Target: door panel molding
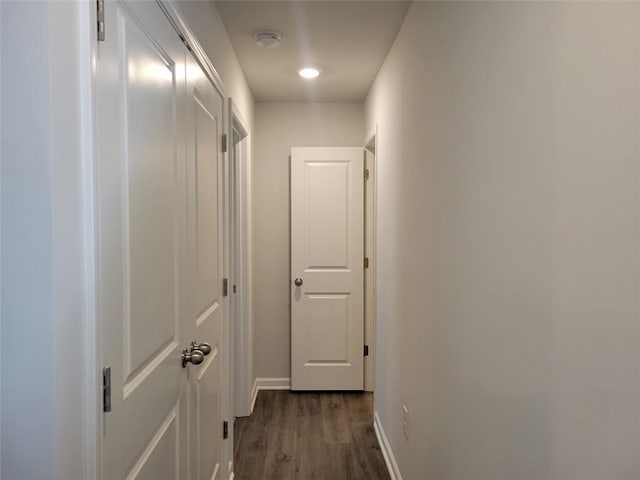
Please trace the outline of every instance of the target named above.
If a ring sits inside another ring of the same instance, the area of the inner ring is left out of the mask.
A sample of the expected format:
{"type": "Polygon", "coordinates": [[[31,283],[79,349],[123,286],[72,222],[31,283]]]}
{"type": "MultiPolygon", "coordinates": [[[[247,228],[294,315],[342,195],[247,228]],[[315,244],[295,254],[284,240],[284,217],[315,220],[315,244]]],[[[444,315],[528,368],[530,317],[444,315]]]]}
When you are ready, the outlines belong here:
{"type": "MultiPolygon", "coordinates": [[[[166,460],[171,457],[171,453],[177,452],[178,432],[178,413],[179,407],[177,406],[171,409],[171,410],[149,442],[141,455],[136,461],[126,476],[126,480],[132,480],[141,478],[145,478],[143,471],[148,464],[153,462],[148,461],[153,457],[159,455],[159,452],[163,454],[160,460],[166,460]],[[159,448],[162,441],[169,439],[173,436],[173,443],[169,445],[174,448],[159,448]],[[174,432],[169,432],[172,426],[174,432]]],[[[174,457],[173,462],[173,468],[177,478],[179,474],[178,463],[174,457]]],[[[161,470],[170,471],[165,464],[161,470]]]]}

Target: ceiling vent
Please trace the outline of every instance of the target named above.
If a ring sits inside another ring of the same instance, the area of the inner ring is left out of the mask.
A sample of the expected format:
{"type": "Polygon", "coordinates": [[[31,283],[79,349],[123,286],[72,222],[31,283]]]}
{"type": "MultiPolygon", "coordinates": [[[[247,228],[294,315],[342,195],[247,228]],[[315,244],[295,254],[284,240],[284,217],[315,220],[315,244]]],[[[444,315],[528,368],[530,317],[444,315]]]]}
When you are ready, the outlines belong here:
{"type": "Polygon", "coordinates": [[[257,44],[263,47],[270,48],[274,48],[280,45],[282,39],[282,35],[276,32],[270,31],[260,31],[255,33],[254,37],[257,44]]]}

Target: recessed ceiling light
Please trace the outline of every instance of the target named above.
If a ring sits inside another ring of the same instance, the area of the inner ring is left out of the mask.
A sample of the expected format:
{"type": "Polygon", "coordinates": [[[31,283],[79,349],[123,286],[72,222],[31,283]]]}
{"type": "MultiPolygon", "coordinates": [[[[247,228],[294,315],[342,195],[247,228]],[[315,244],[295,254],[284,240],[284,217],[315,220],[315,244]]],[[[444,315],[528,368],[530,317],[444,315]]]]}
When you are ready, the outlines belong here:
{"type": "Polygon", "coordinates": [[[298,72],[301,77],[308,79],[312,79],[318,77],[320,73],[319,70],[318,70],[314,68],[309,67],[299,70],[298,72]]]}
{"type": "Polygon", "coordinates": [[[270,31],[257,31],[254,36],[256,43],[261,46],[268,48],[272,48],[276,47],[280,45],[282,39],[282,35],[276,32],[270,31]]]}

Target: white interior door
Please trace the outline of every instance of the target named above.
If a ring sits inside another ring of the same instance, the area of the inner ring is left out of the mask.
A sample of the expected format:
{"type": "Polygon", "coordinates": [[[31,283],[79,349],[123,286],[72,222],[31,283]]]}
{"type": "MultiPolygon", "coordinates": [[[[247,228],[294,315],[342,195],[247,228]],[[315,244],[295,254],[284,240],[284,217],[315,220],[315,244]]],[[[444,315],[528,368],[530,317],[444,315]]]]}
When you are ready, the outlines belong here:
{"type": "Polygon", "coordinates": [[[97,97],[97,201],[100,340],[102,361],[111,369],[111,411],[104,414],[101,444],[101,471],[103,479],[187,479],[187,375],[181,364],[181,351],[192,337],[185,298],[186,284],[185,139],[183,125],[185,110],[185,48],[155,2],[106,2],[107,40],[100,42],[96,67],[97,97]]]}
{"type": "Polygon", "coordinates": [[[364,174],[364,152],[362,148],[291,148],[291,296],[292,390],[363,390],[363,372],[364,318],[363,314],[364,174]]]}
{"type": "Polygon", "coordinates": [[[101,470],[103,479],[224,479],[228,473],[223,467],[223,325],[227,302],[223,294],[224,250],[224,157],[221,150],[224,97],[196,62],[155,2],[106,2],[107,37],[99,46],[96,75],[97,83],[98,138],[97,187],[99,290],[102,360],[111,371],[111,412],[105,412],[101,445],[101,470]],[[182,352],[196,341],[203,356],[183,366],[182,352]]]}
{"type": "Polygon", "coordinates": [[[224,158],[221,147],[224,124],[223,119],[224,97],[214,86],[190,55],[187,60],[187,106],[188,170],[189,254],[190,273],[189,280],[191,329],[197,342],[209,344],[210,350],[203,363],[191,369],[189,383],[190,387],[191,463],[194,468],[189,478],[201,480],[213,480],[217,478],[226,478],[227,472],[223,468],[223,361],[224,357],[223,324],[228,301],[223,294],[224,248],[224,158]]]}

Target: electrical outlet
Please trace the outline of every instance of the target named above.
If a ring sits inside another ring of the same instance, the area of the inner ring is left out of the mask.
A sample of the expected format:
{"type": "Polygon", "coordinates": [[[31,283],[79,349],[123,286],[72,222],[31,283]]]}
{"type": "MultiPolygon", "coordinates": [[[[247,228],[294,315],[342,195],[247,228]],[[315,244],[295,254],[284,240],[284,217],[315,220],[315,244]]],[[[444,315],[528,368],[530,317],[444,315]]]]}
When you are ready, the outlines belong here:
{"type": "Polygon", "coordinates": [[[403,420],[402,418],[403,433],[404,435],[407,440],[409,439],[409,412],[408,407],[404,404],[403,403],[402,408],[403,420]]]}

